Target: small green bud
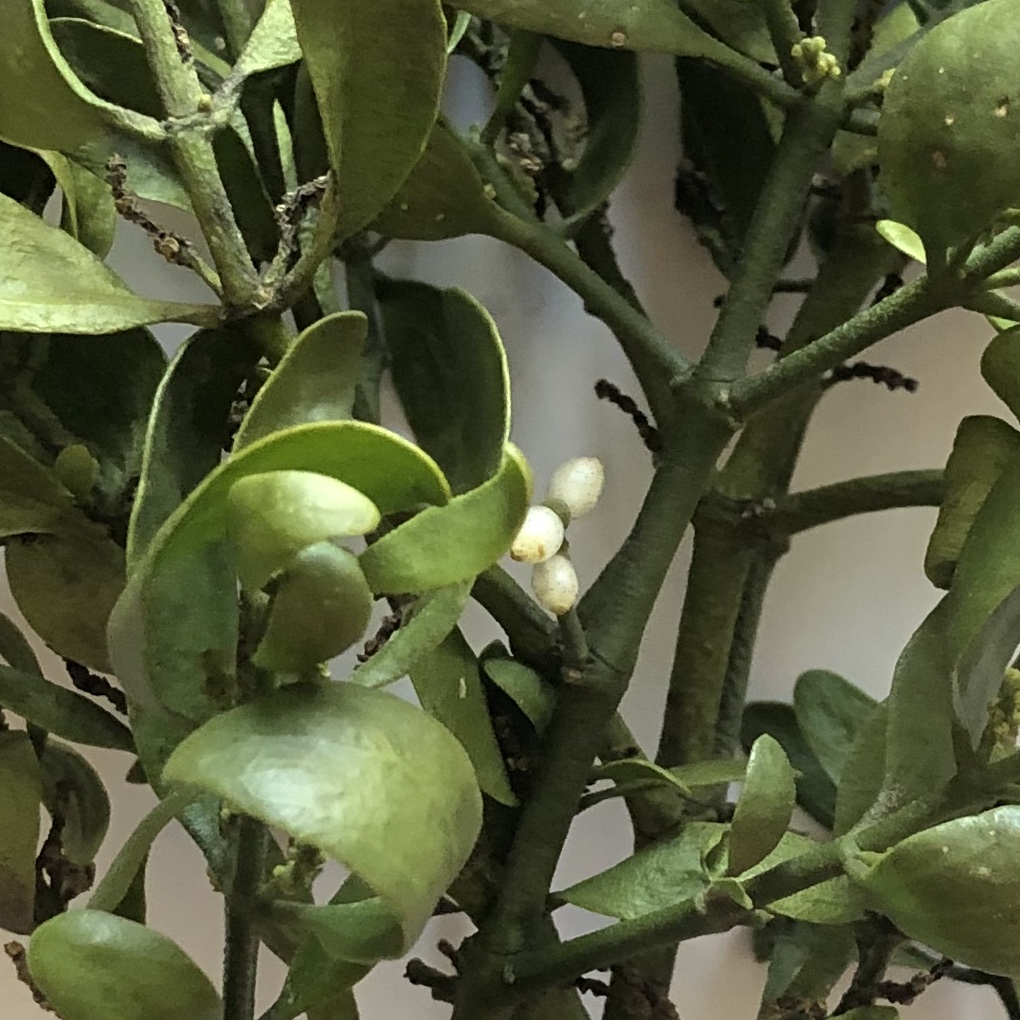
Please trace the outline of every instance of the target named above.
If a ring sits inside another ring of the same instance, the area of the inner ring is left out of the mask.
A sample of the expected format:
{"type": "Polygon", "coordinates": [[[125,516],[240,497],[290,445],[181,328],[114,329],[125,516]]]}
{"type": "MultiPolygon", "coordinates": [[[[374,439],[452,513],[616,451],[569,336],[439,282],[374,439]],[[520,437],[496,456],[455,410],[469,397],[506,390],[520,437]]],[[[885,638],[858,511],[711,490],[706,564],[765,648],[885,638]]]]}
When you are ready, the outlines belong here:
{"type": "Polygon", "coordinates": [[[56,458],[54,468],[62,484],[77,497],[84,498],[89,495],[96,482],[99,472],[99,464],[84,444],[74,443],[64,448],[56,458]]]}

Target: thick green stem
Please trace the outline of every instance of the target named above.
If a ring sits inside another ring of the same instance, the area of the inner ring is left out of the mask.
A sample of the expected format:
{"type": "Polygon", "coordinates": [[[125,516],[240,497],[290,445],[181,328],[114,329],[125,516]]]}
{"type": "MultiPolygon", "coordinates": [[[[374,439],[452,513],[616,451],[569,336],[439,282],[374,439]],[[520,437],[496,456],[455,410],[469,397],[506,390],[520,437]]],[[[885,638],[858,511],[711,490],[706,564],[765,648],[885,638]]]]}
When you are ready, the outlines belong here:
{"type": "Polygon", "coordinates": [[[254,1016],[258,953],[260,941],[254,917],[255,903],[264,874],[269,835],[263,823],[246,816],[236,818],[235,863],[231,886],[226,896],[225,952],[223,971],[223,1020],[251,1020],[254,1016]]]}
{"type": "MultiPolygon", "coordinates": [[[[222,182],[211,141],[200,133],[182,130],[170,134],[167,142],[198,221],[207,242],[222,283],[225,302],[234,307],[258,306],[260,297],[258,278],[222,182]]],[[[171,121],[194,117],[208,101],[190,57],[179,48],[180,39],[163,0],[133,0],[132,9],[160,97],[171,121]]]]}
{"type": "Polygon", "coordinates": [[[804,37],[789,0],[760,0],[764,11],[769,32],[785,80],[793,87],[799,89],[803,86],[803,76],[801,67],[792,55],[793,46],[804,37]]]}
{"type": "Polygon", "coordinates": [[[754,521],[755,526],[762,525],[769,533],[791,535],[855,515],[897,508],[940,505],[945,493],[945,475],[942,469],[895,472],[852,479],[778,498],[770,509],[764,510],[754,521]]]}

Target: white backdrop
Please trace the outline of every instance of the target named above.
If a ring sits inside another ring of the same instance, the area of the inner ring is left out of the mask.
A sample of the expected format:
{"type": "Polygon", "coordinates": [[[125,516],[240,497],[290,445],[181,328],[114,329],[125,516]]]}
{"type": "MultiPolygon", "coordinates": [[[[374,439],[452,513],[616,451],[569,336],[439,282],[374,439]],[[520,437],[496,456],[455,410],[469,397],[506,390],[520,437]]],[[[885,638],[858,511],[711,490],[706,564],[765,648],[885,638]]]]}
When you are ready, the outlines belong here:
{"type": "MultiPolygon", "coordinates": [[[[462,287],[476,295],[497,319],[509,352],[514,398],[513,437],[531,460],[540,485],[563,458],[597,454],[607,466],[607,490],[600,508],[572,528],[571,547],[583,583],[590,581],[629,528],[651,471],[648,461],[627,418],[592,396],[593,381],[604,375],[636,394],[629,371],[604,326],[585,316],[578,300],[541,268],[493,241],[471,239],[422,247],[396,246],[388,256],[389,271],[462,287]]],[[[920,569],[934,510],[903,510],[846,522],[800,536],[778,569],[767,601],[750,696],[788,699],[797,674],[820,666],[844,674],[879,697],[885,694],[897,653],[938,596],[920,569]]],[[[978,316],[951,312],[885,343],[875,357],[922,381],[918,394],[890,393],[866,381],[841,385],[825,398],[807,442],[794,485],[808,487],[863,473],[943,465],[957,424],[963,414],[1004,410],[980,379],[976,362],[990,331],[978,316]]],[[[711,328],[720,279],[686,225],[672,210],[676,107],[669,60],[646,61],[647,115],[639,158],[612,208],[622,264],[660,327],[685,353],[696,355],[711,328]]],[[[208,889],[201,858],[180,830],[168,830],[156,845],[149,866],[150,921],[179,942],[218,981],[222,929],[220,899],[208,889]]],[[[689,942],[681,951],[673,992],[684,1020],[751,1020],[765,974],[751,959],[744,936],[737,934],[689,942]]],[[[686,568],[686,545],[659,600],[625,712],[641,741],[654,748],[686,568]]],[[[629,852],[623,815],[609,805],[577,823],[557,879],[561,885],[600,870],[629,852]]],[[[206,297],[191,275],[160,263],[138,230],[125,227],[110,262],[138,291],[186,300],[206,297]]],[[[444,1017],[448,1010],[402,980],[400,964],[380,966],[358,989],[365,1020],[444,1017]]],[[[98,862],[101,870],[151,801],[151,795],[122,782],[127,756],[98,751],[91,756],[108,780],[114,805],[112,830],[98,862]]],[[[992,992],[941,983],[905,1012],[913,1020],[966,1020],[1000,1015],[992,992]]],[[[0,960],[0,1019],[33,1020],[41,1015],[0,960]]],[[[430,928],[418,954],[436,961],[432,946],[440,933],[457,938],[457,923],[447,920],[430,928]]],[[[274,999],[281,971],[268,960],[261,998],[266,1005],[274,999]]],[[[579,911],[563,921],[568,935],[591,924],[579,911]]],[[[471,636],[482,640],[492,635],[472,616],[471,636]]],[[[186,332],[171,326],[162,335],[171,344],[186,332]]],[[[63,676],[58,661],[49,659],[54,679],[63,676]]]]}

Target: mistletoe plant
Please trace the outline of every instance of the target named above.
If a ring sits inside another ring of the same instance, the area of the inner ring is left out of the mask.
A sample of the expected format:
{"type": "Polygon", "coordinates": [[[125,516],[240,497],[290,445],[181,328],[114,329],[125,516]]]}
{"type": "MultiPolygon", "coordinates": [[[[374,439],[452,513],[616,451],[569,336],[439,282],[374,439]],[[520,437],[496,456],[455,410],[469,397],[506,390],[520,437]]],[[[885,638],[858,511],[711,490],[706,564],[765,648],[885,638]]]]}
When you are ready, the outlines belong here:
{"type": "Polygon", "coordinates": [[[1004,417],[966,417],[943,470],[908,470],[790,494],[790,480],[810,417],[832,382],[859,376],[909,390],[913,381],[856,358],[881,339],[952,306],[975,310],[991,323],[982,374],[1014,416],[1020,409],[1020,305],[1002,290],[1019,281],[1020,16],[1011,0],[265,0],[10,0],[0,50],[0,526],[10,590],[36,637],[66,661],[75,691],[43,675],[27,637],[0,617],[0,924],[30,939],[7,946],[23,980],[63,1020],[252,1020],[260,944],[287,962],[287,981],[263,1020],[355,1018],[355,985],[378,961],[407,954],[434,912],[463,912],[475,926],[444,973],[413,960],[406,973],[464,1020],[583,1018],[593,1002],[611,1020],[675,1015],[667,995],[678,942],[745,926],[769,965],[760,1016],[887,1020],[940,976],[992,985],[1014,1019],[1020,970],[1020,758],[1016,746],[1020,675],[1009,667],[1020,637],[1020,430],[1004,417]],[[507,365],[494,321],[469,294],[385,276],[374,261],[390,238],[425,241],[482,233],[520,249],[565,282],[617,338],[641,386],[640,402],[601,380],[596,391],[632,415],[652,461],[651,482],[630,533],[580,600],[564,529],[599,497],[601,465],[582,457],[562,467],[539,506],[524,457],[510,442],[507,365]],[[881,704],[827,671],[800,676],[790,704],[744,704],[755,633],[772,569],[796,533],[853,514],[915,504],[940,507],[924,570],[945,595],[908,641],[881,704]],[[605,211],[638,135],[638,51],[673,54],[682,103],[676,199],[729,284],[701,358],[690,363],[661,335],[616,265],[605,211]],[[144,920],[149,846],[173,817],[187,827],[227,908],[222,987],[144,920]],[[694,549],[658,749],[640,749],[618,715],[653,604],[681,539],[693,521],[694,549]],[[626,800],[638,849],[609,870],[554,891],[553,874],[574,816],[611,797],[626,800]],[[104,263],[119,218],[148,233],[159,255],[198,274],[216,300],[193,305],[135,295],[104,263]],[[159,801],[97,881],[93,861],[107,829],[109,799],[76,744],[123,750],[130,781],[150,784],[159,801]],[[488,121],[465,133],[442,117],[439,98],[452,60],[477,64],[494,88],[488,121]],[[506,638],[476,652],[457,626],[469,598],[489,613],[506,638]],[[562,941],[554,912],[569,903],[608,918],[595,932],[562,941]],[[379,419],[381,381],[390,380],[417,441],[409,443],[379,419]],[[777,292],[803,295],[791,328],[777,339],[761,325],[777,292]],[[147,327],[164,321],[197,327],[169,363],[147,327]],[[350,875],[327,902],[311,895],[324,860],[342,861],[350,875]],[[534,598],[499,563],[510,549],[534,567],[534,598]],[[809,280],[783,276],[804,239],[818,268],[809,280]],[[350,673],[332,677],[326,663],[361,642],[366,650],[350,673]],[[193,215],[190,237],[160,224],[166,205],[193,215]],[[790,823],[798,803],[831,835],[806,836],[790,823]],[[418,706],[383,690],[409,674],[418,706]],[[756,345],[777,350],[768,368],[748,370],[756,345]],[[906,962],[918,975],[899,985],[885,971],[906,962]]]}

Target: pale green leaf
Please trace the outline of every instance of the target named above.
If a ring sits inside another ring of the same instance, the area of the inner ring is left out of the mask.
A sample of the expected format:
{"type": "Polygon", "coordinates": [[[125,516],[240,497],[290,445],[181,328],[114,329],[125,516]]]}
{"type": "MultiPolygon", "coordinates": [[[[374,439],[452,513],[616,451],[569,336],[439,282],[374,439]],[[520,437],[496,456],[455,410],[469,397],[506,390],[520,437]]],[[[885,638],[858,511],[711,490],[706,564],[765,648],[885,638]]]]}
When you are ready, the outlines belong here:
{"type": "Polygon", "coordinates": [[[319,421],[345,420],[351,417],[367,325],[365,317],[359,312],[342,312],[318,320],[296,339],[257,394],[235,438],[233,449],[235,453],[255,441],[290,426],[319,421]]]}
{"type": "Polygon", "coordinates": [[[556,704],[556,693],[537,672],[518,660],[496,655],[483,658],[481,665],[487,677],[509,697],[531,722],[537,733],[541,734],[551,720],[556,704]]]}
{"type": "Polygon", "coordinates": [[[446,24],[439,0],[379,0],[370,4],[323,4],[313,0],[292,0],[297,33],[317,98],[331,167],[335,175],[339,210],[336,233],[342,240],[368,225],[390,201],[422,153],[437,114],[446,61],[446,24]]]}
{"type": "Polygon", "coordinates": [[[105,258],[112,247],[117,220],[116,210],[110,187],[93,173],[57,152],[39,153],[53,171],[62,193],[62,208],[61,227],[99,258],[105,258]]]}
{"type": "Polygon", "coordinates": [[[440,896],[464,864],[481,826],[481,801],[469,759],[453,736],[419,709],[388,694],[348,684],[296,685],[211,719],[177,748],[163,773],[165,781],[198,787],[221,798],[234,809],[256,817],[343,862],[389,904],[401,919],[406,946],[416,939],[440,896]]]}
{"type": "Polygon", "coordinates": [[[255,74],[289,65],[301,59],[302,54],[297,38],[297,32],[289,0],[268,0],[264,10],[247,41],[232,70],[232,75],[242,80],[255,74]]]}
{"type": "Polygon", "coordinates": [[[844,764],[836,797],[833,829],[836,836],[842,835],[851,830],[866,814],[876,801],[881,791],[886,769],[886,730],[888,718],[888,707],[886,701],[877,705],[859,728],[854,743],[844,764]]]}
{"type": "Polygon", "coordinates": [[[926,255],[923,243],[921,239],[914,230],[904,224],[891,220],[886,219],[876,222],[876,230],[888,243],[901,252],[922,265],[926,265],[926,255]]]}
{"type": "Polygon", "coordinates": [[[439,507],[429,507],[375,542],[361,555],[360,562],[371,587],[377,593],[419,592],[472,578],[505,554],[524,519],[531,493],[531,471],[523,457],[512,444],[506,444],[500,471],[487,482],[439,507]]]}
{"type": "Polygon", "coordinates": [[[876,703],[869,695],[839,675],[825,670],[812,670],[801,675],[795,683],[793,703],[799,728],[809,746],[828,776],[838,785],[843,766],[850,752],[858,729],[871,713],[876,703]]]}
{"type": "Polygon", "coordinates": [[[169,938],[137,923],[96,910],[74,910],[51,919],[34,932],[27,957],[32,978],[64,1020],[182,1020],[221,1020],[222,1006],[213,985],[195,963],[169,938]]]}
{"type": "Polygon", "coordinates": [[[0,228],[6,241],[0,249],[0,328],[26,332],[62,332],[76,334],[102,334],[166,320],[209,325],[220,316],[217,307],[145,299],[131,292],[118,277],[81,244],[5,196],[0,196],[0,228]]]}

